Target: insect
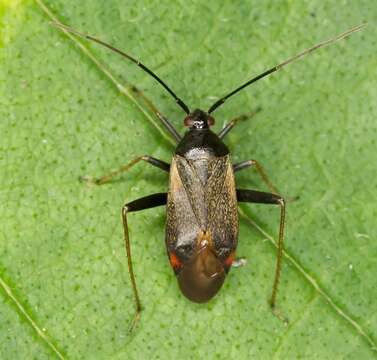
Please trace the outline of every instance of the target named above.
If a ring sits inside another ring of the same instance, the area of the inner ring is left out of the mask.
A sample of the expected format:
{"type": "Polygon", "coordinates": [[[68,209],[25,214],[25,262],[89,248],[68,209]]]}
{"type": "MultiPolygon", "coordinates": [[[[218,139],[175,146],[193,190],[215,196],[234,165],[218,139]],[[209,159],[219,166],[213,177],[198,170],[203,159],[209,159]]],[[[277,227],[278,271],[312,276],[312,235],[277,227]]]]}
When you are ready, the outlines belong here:
{"type": "Polygon", "coordinates": [[[133,268],[127,218],[128,213],[165,205],[167,210],[166,231],[165,241],[168,256],[182,292],[189,300],[199,303],[207,302],[216,295],[222,286],[226,276],[235,260],[238,237],[238,215],[237,206],[239,202],[271,204],[280,206],[280,222],[277,245],[277,259],[270,305],[275,310],[282,260],[286,202],[273,185],[257,160],[252,159],[232,164],[229,150],[223,141],[225,137],[234,126],[246,117],[242,116],[232,120],[217,134],[210,129],[216,123],[212,113],[234,95],[251,84],[279,70],[285,66],[315,50],[345,38],[351,34],[362,29],[364,24],[355,27],[335,37],[311,47],[251,79],[218,100],[206,111],[198,109],[192,111],[171,89],[167,84],[142,63],[124,52],[94,37],[79,32],[59,23],[53,23],[63,30],[95,42],[117,53],[133,62],[150,75],[170,94],[186,114],[183,123],[188,130],[182,137],[167,118],[156,110],[156,115],[177,144],[170,164],[150,156],[140,156],[111,174],[94,180],[95,184],[104,184],[122,172],[143,161],[169,173],[169,188],[167,192],[154,194],[126,203],[122,209],[125,245],[127,256],[129,273],[136,305],[136,309],[133,326],[139,318],[142,309],[133,268]],[[265,192],[236,188],[234,174],[249,167],[254,167],[272,192],[265,192]]]}

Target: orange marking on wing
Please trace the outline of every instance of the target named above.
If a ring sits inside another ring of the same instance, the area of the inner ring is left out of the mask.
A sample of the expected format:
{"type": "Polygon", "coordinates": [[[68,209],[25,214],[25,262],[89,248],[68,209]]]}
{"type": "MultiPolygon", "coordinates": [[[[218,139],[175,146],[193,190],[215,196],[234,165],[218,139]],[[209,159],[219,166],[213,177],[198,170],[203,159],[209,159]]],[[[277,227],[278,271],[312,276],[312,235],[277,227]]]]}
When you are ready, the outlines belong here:
{"type": "Polygon", "coordinates": [[[174,252],[170,252],[169,255],[170,262],[172,267],[175,269],[179,269],[182,265],[182,263],[174,252]]]}
{"type": "Polygon", "coordinates": [[[235,251],[234,251],[225,259],[224,264],[225,266],[230,267],[232,264],[234,260],[235,256],[235,251]]]}

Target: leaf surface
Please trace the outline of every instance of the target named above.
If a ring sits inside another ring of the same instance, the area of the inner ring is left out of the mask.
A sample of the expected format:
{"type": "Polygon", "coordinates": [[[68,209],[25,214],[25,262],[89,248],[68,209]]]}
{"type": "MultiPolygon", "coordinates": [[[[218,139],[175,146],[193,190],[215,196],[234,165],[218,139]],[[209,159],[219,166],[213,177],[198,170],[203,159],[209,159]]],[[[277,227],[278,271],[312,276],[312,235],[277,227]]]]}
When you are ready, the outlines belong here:
{"type": "MultiPolygon", "coordinates": [[[[377,330],[376,297],[377,246],[376,237],[377,198],[376,155],[377,116],[376,29],[372,26],[346,40],[316,53],[243,91],[215,113],[217,131],[230,119],[259,107],[263,110],[250,121],[238,125],[227,138],[235,162],[253,158],[259,161],[284,196],[300,200],[288,203],[286,250],[278,299],[279,307],[289,319],[288,327],[271,314],[268,304],[275,267],[275,249],[270,240],[277,238],[279,210],[274,207],[243,205],[238,254],[247,258],[247,265],[231,272],[221,293],[205,306],[188,302],[180,293],[164,252],[164,208],[129,215],[134,265],[143,307],[140,323],[131,335],[126,331],[135,311],[123,243],[120,210],[124,202],[167,189],[167,174],[141,163],[111,184],[98,187],[78,183],[79,175],[102,175],[144,153],[170,162],[174,146],[142,99],[130,91],[126,84],[136,84],[181,132],[184,114],[161,87],[134,65],[100,47],[80,40],[85,49],[53,26],[44,5],[62,22],[99,37],[132,54],[157,72],[191,108],[208,108],[215,100],[253,76],[300,51],[360,23],[377,18],[377,8],[370,0],[346,5],[317,3],[237,2],[68,1],[0,1],[0,331],[0,359],[200,359],[371,359],[376,357],[377,330]],[[88,55],[87,51],[108,70],[107,75],[88,55]]],[[[236,177],[240,187],[267,190],[253,170],[245,170],[236,177]]]]}

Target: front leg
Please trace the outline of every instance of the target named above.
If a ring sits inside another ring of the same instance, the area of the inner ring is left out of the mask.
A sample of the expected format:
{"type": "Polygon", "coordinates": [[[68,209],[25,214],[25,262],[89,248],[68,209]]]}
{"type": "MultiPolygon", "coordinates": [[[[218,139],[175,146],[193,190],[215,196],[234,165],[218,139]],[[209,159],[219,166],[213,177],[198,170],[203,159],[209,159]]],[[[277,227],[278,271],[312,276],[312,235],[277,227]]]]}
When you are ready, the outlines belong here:
{"type": "Polygon", "coordinates": [[[285,200],[280,196],[275,194],[250,190],[238,189],[236,190],[237,196],[237,202],[243,202],[265,204],[272,204],[280,206],[280,218],[279,235],[277,245],[277,256],[275,273],[275,277],[273,285],[271,298],[270,303],[272,309],[275,315],[277,316],[285,322],[287,321],[276,309],[276,298],[281,272],[281,263],[283,252],[284,231],[285,219],[285,200]]]}
{"type": "Polygon", "coordinates": [[[180,135],[169,120],[157,109],[154,105],[145,95],[142,91],[135,86],[132,86],[132,90],[140,96],[141,96],[147,105],[155,114],[158,117],[162,124],[165,128],[170,134],[175,139],[176,143],[180,142],[182,139],[181,135],[180,135]]]}
{"type": "Polygon", "coordinates": [[[139,211],[159,206],[166,205],[167,199],[167,193],[157,193],[133,201],[128,203],[123,206],[122,211],[122,215],[124,231],[125,247],[127,256],[128,268],[131,282],[133,290],[136,308],[135,315],[130,327],[129,332],[133,329],[140,317],[140,313],[142,309],[140,299],[138,293],[132,262],[128,227],[127,220],[127,214],[130,212],[139,211]]]}
{"type": "Polygon", "coordinates": [[[251,118],[261,110],[262,109],[258,108],[257,109],[249,114],[245,114],[237,117],[233,119],[228,123],[225,126],[218,134],[219,139],[223,139],[235,125],[237,125],[239,122],[244,121],[251,118]]]}

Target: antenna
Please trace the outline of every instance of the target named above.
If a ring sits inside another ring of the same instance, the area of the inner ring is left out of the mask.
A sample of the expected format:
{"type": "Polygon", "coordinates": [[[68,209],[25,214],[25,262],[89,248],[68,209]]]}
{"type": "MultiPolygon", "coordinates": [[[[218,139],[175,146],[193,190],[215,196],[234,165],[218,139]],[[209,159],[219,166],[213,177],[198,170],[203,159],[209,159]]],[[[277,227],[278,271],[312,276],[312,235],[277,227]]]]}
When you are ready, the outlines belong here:
{"type": "Polygon", "coordinates": [[[229,98],[251,84],[279,70],[285,66],[295,61],[300,59],[310,53],[320,48],[331,44],[347,37],[353,33],[358,31],[367,25],[365,24],[361,24],[350,29],[330,39],[317,44],[307,49],[283,62],[271,68],[257,76],[248,81],[231,92],[218,100],[209,108],[208,113],[211,113],[225,102],[229,98]]]}
{"type": "Polygon", "coordinates": [[[187,105],[169,88],[167,84],[163,81],[147,67],[139,61],[131,56],[107,43],[106,43],[101,40],[89,35],[80,32],[70,27],[57,22],[52,22],[52,26],[53,25],[64,30],[68,32],[84,38],[95,42],[119,54],[124,57],[133,62],[150,75],[168,91],[172,96],[175,100],[178,105],[184,110],[186,114],[191,113],[187,105]]]}

